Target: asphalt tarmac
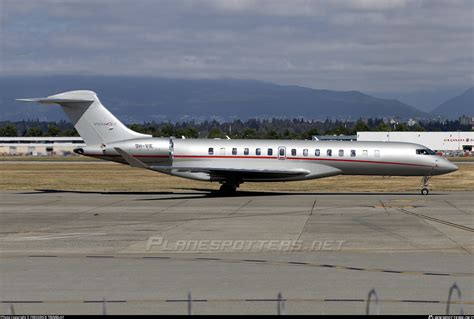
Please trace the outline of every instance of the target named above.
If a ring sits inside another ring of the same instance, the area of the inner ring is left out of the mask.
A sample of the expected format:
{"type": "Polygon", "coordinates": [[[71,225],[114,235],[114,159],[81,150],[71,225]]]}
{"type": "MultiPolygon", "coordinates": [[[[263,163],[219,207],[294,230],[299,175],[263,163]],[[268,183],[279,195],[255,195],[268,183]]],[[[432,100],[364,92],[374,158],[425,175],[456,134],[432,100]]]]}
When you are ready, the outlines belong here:
{"type": "Polygon", "coordinates": [[[190,191],[185,193],[109,192],[68,192],[47,190],[43,191],[2,191],[0,195],[0,312],[22,314],[103,314],[187,314],[190,309],[193,314],[276,314],[279,306],[281,312],[291,314],[365,314],[367,310],[371,313],[390,314],[446,314],[450,287],[456,284],[462,294],[453,288],[449,310],[451,314],[474,313],[474,221],[473,192],[434,192],[427,196],[410,193],[309,193],[241,192],[236,197],[222,197],[202,192],[190,191]],[[278,303],[278,292],[284,301],[278,303]],[[188,292],[192,300],[189,305],[188,292]]]}

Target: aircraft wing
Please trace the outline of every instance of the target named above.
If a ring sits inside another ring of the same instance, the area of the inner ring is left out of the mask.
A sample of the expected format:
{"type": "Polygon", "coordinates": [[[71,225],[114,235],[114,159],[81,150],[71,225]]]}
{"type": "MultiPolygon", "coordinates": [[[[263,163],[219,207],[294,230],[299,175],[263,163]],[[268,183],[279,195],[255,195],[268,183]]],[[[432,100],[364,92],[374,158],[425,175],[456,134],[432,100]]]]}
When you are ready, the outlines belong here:
{"type": "Polygon", "coordinates": [[[170,166],[151,166],[150,168],[158,171],[162,170],[166,171],[171,170],[175,170],[179,172],[204,173],[208,173],[212,175],[217,176],[237,175],[248,178],[255,177],[263,178],[266,177],[272,178],[281,177],[289,177],[293,176],[306,175],[310,174],[310,171],[305,169],[273,169],[231,168],[205,167],[192,167],[170,166]]]}
{"type": "Polygon", "coordinates": [[[224,176],[237,174],[244,177],[286,177],[310,174],[310,171],[305,169],[265,169],[229,168],[207,167],[202,167],[194,166],[190,167],[176,166],[150,166],[130,154],[119,148],[114,148],[131,167],[145,168],[160,171],[169,171],[176,170],[180,172],[207,173],[216,176],[224,176]]]}
{"type": "Polygon", "coordinates": [[[225,177],[231,175],[238,175],[245,178],[276,178],[281,177],[281,178],[298,176],[303,175],[307,175],[311,173],[309,170],[297,168],[293,169],[277,169],[243,168],[232,168],[206,167],[192,166],[188,167],[182,166],[151,166],[134,157],[120,148],[114,148],[130,166],[134,167],[151,169],[152,170],[169,172],[172,171],[198,173],[206,173],[218,177],[225,177]]]}

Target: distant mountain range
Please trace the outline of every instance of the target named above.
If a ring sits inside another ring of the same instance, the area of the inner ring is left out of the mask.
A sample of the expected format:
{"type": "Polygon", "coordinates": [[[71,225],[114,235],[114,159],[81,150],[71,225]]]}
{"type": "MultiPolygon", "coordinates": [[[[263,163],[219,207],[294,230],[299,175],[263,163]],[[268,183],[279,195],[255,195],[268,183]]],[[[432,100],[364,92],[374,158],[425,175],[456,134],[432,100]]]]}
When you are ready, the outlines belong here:
{"type": "Polygon", "coordinates": [[[471,87],[462,94],[452,98],[443,103],[430,112],[431,115],[436,116],[440,116],[446,118],[458,118],[463,115],[470,116],[474,116],[474,87],[471,87]]]}
{"type": "Polygon", "coordinates": [[[47,76],[43,77],[0,77],[0,120],[19,120],[28,119],[55,120],[66,119],[58,107],[27,104],[16,102],[14,98],[25,97],[41,97],[69,90],[86,89],[96,91],[104,105],[122,120],[128,123],[132,122],[178,120],[201,120],[210,119],[227,120],[235,118],[244,119],[259,117],[263,118],[278,117],[303,117],[309,119],[356,119],[363,117],[429,118],[438,114],[458,114],[456,106],[447,106],[451,113],[436,113],[438,109],[443,110],[442,105],[429,114],[396,100],[376,98],[358,91],[340,91],[320,90],[296,86],[286,86],[251,80],[218,79],[208,80],[173,79],[129,77],[67,76],[47,76]]]}

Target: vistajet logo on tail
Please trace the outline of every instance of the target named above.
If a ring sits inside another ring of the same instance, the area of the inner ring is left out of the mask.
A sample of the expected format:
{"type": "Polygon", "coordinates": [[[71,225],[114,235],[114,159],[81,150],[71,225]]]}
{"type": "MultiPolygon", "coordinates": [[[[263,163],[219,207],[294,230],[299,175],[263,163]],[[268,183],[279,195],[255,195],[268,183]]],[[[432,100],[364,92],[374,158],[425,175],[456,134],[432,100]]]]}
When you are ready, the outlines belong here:
{"type": "Polygon", "coordinates": [[[98,127],[104,126],[108,128],[108,130],[113,130],[113,129],[117,124],[116,122],[110,121],[108,122],[93,122],[94,126],[100,126],[98,127]]]}

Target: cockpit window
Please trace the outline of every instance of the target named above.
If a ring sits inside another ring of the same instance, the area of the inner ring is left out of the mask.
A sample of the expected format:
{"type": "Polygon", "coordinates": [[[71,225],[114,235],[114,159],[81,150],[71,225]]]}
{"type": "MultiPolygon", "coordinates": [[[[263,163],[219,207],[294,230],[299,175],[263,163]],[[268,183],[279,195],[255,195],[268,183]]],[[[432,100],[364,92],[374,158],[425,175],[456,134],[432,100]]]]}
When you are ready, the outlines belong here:
{"type": "Polygon", "coordinates": [[[423,155],[435,155],[437,154],[433,151],[429,149],[417,149],[416,152],[416,154],[423,155]]]}

